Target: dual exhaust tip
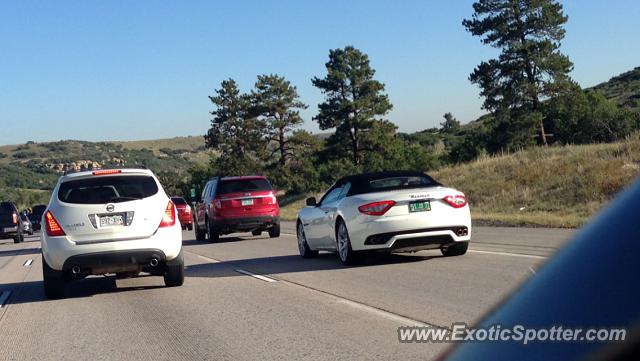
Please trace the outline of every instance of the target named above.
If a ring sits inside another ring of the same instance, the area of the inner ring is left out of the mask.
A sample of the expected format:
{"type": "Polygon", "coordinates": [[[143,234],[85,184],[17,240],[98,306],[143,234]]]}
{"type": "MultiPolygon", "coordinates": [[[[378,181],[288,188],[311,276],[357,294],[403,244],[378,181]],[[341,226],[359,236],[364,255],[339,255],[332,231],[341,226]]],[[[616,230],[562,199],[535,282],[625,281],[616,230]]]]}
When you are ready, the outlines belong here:
{"type": "Polygon", "coordinates": [[[468,233],[468,228],[466,227],[459,227],[455,232],[457,236],[466,236],[468,233]]]}
{"type": "MultiPolygon", "coordinates": [[[[77,275],[81,273],[81,267],[78,265],[74,265],[71,269],[72,274],[77,275]]],[[[152,267],[157,267],[159,264],[159,259],[155,257],[154,257],[150,259],[149,264],[152,267]]]]}

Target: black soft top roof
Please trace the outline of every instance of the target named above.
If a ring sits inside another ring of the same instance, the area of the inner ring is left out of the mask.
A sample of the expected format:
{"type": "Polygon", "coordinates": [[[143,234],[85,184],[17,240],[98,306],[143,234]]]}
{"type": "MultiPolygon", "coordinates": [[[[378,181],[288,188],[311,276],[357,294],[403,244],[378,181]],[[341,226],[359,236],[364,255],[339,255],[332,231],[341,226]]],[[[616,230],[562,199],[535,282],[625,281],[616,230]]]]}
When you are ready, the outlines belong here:
{"type": "Polygon", "coordinates": [[[368,184],[373,180],[397,177],[423,177],[428,179],[435,186],[440,186],[441,184],[423,172],[413,171],[384,171],[380,172],[373,172],[347,176],[340,179],[335,183],[337,184],[351,182],[352,186],[348,195],[352,195],[366,193],[374,191],[368,184]]]}

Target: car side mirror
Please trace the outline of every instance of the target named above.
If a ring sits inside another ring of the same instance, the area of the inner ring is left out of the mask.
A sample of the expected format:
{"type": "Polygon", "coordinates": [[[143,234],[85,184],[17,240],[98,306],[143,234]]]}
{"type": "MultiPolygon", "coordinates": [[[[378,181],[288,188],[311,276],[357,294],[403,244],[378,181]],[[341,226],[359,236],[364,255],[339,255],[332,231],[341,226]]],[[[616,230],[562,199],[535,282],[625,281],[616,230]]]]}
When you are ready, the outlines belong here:
{"type": "Polygon", "coordinates": [[[309,206],[313,206],[313,207],[317,206],[317,202],[315,197],[311,197],[306,199],[306,205],[309,206]]]}

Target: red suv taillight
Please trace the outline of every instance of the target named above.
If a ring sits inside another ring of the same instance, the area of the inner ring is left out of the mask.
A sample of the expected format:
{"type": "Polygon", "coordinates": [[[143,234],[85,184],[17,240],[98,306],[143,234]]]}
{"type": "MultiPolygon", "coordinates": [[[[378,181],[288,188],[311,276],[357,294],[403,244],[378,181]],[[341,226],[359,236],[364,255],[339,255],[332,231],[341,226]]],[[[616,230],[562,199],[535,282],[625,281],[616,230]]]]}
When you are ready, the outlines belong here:
{"type": "Polygon", "coordinates": [[[467,203],[466,198],[464,195],[456,195],[454,196],[450,195],[444,197],[443,200],[447,203],[454,208],[460,208],[464,207],[467,203]]]}
{"type": "Polygon", "coordinates": [[[18,224],[18,216],[15,212],[13,213],[12,214],[12,223],[14,224],[18,224]]]}
{"type": "Polygon", "coordinates": [[[173,202],[169,201],[166,208],[161,222],[159,226],[160,227],[169,227],[175,225],[176,221],[176,210],[174,205],[173,202]]]}
{"type": "Polygon", "coordinates": [[[276,205],[277,203],[277,198],[273,192],[272,191],[269,195],[268,199],[268,203],[266,204],[271,204],[276,205]]]}
{"type": "Polygon", "coordinates": [[[188,204],[185,208],[184,212],[187,214],[190,214],[191,212],[191,208],[188,204]]]}
{"type": "Polygon", "coordinates": [[[64,236],[66,235],[62,228],[53,215],[50,211],[47,211],[45,215],[45,228],[48,236],[53,237],[60,236],[64,236]]]}
{"type": "Polygon", "coordinates": [[[369,215],[378,216],[384,215],[387,211],[393,207],[397,202],[389,200],[387,201],[383,201],[375,202],[363,205],[358,208],[361,213],[369,215]]]}

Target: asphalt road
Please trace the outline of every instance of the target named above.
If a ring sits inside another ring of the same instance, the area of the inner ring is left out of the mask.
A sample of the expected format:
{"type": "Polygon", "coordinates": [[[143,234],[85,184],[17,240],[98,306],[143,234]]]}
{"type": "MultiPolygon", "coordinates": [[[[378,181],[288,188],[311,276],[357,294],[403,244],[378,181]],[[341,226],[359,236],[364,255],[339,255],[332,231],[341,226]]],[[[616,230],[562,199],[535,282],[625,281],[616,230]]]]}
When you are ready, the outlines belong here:
{"type": "Polygon", "coordinates": [[[574,231],[518,228],[475,228],[469,253],[460,257],[443,258],[437,250],[373,258],[355,267],[343,267],[335,254],[322,254],[316,259],[306,260],[298,257],[293,224],[285,223],[281,238],[244,235],[223,237],[221,243],[213,244],[194,241],[192,232],[183,232],[187,277],[183,287],[165,288],[160,277],[121,279],[93,277],[68,285],[66,299],[46,301],[42,291],[41,258],[38,237],[30,238],[23,244],[13,244],[11,240],[0,241],[0,359],[15,360],[112,360],[116,359],[169,360],[243,360],[266,359],[317,360],[374,359],[432,359],[448,346],[441,344],[405,344],[398,341],[398,326],[427,324],[448,327],[454,322],[472,323],[538,270],[548,257],[569,238],[574,231]]]}

